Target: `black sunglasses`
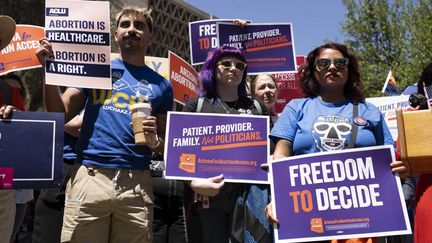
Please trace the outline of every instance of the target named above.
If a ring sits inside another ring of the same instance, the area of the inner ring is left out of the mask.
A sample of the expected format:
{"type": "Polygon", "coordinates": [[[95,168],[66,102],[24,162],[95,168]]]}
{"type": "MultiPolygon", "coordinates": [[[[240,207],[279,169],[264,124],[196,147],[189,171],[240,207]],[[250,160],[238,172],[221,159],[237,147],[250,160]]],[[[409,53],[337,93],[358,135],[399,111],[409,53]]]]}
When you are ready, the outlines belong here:
{"type": "Polygon", "coordinates": [[[320,70],[324,70],[329,68],[331,64],[333,64],[339,69],[346,69],[349,63],[349,59],[347,58],[338,58],[334,59],[324,58],[320,58],[322,59],[317,59],[315,62],[315,66],[319,68],[320,70]]]}
{"type": "Polygon", "coordinates": [[[217,63],[217,64],[222,66],[224,70],[225,69],[230,69],[234,64],[234,67],[240,70],[240,71],[244,71],[247,65],[246,63],[240,61],[236,62],[235,62],[231,60],[226,60],[222,61],[217,63]]]}

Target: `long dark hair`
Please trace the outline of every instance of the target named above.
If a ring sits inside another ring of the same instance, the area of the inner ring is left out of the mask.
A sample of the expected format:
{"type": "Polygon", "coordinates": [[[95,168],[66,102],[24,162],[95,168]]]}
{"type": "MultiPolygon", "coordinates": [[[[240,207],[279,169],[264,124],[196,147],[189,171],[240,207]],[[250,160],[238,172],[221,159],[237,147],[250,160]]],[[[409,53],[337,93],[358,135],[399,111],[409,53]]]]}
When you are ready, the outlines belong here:
{"type": "Polygon", "coordinates": [[[428,86],[432,85],[432,63],[429,63],[424,69],[420,77],[417,85],[418,91],[419,94],[425,95],[424,89],[424,85],[428,86]]]}
{"type": "Polygon", "coordinates": [[[341,52],[344,57],[349,59],[348,70],[348,79],[344,87],[344,97],[350,99],[357,103],[364,102],[365,96],[364,98],[363,86],[362,82],[360,78],[359,65],[356,57],[345,45],[331,42],[320,46],[316,48],[308,54],[306,63],[301,66],[299,70],[300,76],[300,83],[303,91],[306,96],[311,97],[319,96],[319,85],[316,79],[314,74],[315,70],[315,62],[317,58],[323,50],[328,49],[332,49],[341,52]]]}

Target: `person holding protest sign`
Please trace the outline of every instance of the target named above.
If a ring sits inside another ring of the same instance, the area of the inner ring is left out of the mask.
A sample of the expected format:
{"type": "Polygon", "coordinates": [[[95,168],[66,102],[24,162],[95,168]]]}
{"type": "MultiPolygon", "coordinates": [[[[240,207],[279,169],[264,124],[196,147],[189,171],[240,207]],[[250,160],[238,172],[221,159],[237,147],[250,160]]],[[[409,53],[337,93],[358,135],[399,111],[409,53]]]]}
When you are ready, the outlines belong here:
{"type": "MultiPolygon", "coordinates": [[[[366,102],[364,97],[357,58],[345,45],[334,43],[328,43],[316,48],[308,54],[306,63],[299,69],[301,86],[307,97],[293,100],[286,106],[279,119],[271,131],[270,137],[276,144],[274,155],[274,160],[285,157],[313,153],[388,144],[394,145],[393,139],[379,110],[371,104],[366,102]]],[[[272,212],[271,203],[266,207],[266,214],[271,222],[278,222],[272,212]]],[[[375,239],[350,239],[350,242],[371,242],[375,239]]],[[[345,240],[338,240],[337,242],[345,242],[345,240]]]]}
{"type": "MultiPolygon", "coordinates": [[[[65,123],[76,115],[85,107],[84,117],[79,140],[76,147],[77,159],[66,188],[64,219],[61,238],[61,242],[152,242],[153,195],[149,168],[152,151],[162,151],[166,119],[166,112],[172,110],[173,102],[172,88],[168,81],[145,65],[144,57],[153,35],[153,22],[148,9],[126,7],[118,15],[116,25],[115,38],[120,50],[120,58],[112,61],[113,88],[108,96],[101,90],[68,88],[61,97],[57,86],[45,85],[45,100],[48,111],[65,112],[65,123]],[[150,135],[148,145],[136,145],[131,121],[130,105],[146,101],[151,102],[152,114],[144,118],[142,123],[144,131],[150,135]],[[139,93],[131,87],[140,87],[139,93]]],[[[37,54],[42,64],[45,57],[53,57],[52,47],[47,39],[42,39],[37,54]]]]}
{"type": "MultiPolygon", "coordinates": [[[[227,242],[250,242],[251,238],[256,242],[272,242],[271,231],[262,209],[258,215],[252,214],[247,202],[251,185],[238,183],[224,183],[223,175],[203,180],[193,180],[188,182],[189,188],[188,192],[195,196],[186,195],[186,199],[191,198],[190,203],[187,207],[186,217],[189,242],[193,243],[198,242],[214,243],[227,242]],[[245,227],[247,220],[258,222],[253,228],[245,227]]],[[[213,51],[205,62],[200,74],[203,90],[203,97],[189,101],[182,111],[191,112],[236,114],[243,114],[268,115],[266,107],[248,96],[246,92],[246,84],[247,66],[245,58],[238,48],[226,46],[222,46],[213,51]]]]}
{"type": "MultiPolygon", "coordinates": [[[[9,243],[10,237],[12,234],[14,223],[16,206],[15,205],[15,192],[12,190],[8,190],[0,189],[0,243],[9,243]]],[[[8,118],[11,114],[14,109],[14,104],[12,96],[19,97],[16,89],[10,88],[7,84],[1,83],[0,86],[0,118],[8,118]]],[[[8,16],[0,15],[0,51],[7,46],[15,33],[16,25],[14,20],[8,16]]]]}
{"type": "MultiPolygon", "coordinates": [[[[0,77],[0,83],[4,83],[8,85],[12,89],[12,93],[17,93],[20,95],[14,99],[12,99],[15,109],[23,111],[26,110],[26,101],[28,98],[27,90],[21,77],[13,73],[9,73],[0,77]]],[[[15,197],[16,207],[15,220],[13,230],[10,241],[13,242],[16,236],[25,216],[27,209],[27,203],[33,200],[33,189],[20,189],[15,191],[15,197]]]]}

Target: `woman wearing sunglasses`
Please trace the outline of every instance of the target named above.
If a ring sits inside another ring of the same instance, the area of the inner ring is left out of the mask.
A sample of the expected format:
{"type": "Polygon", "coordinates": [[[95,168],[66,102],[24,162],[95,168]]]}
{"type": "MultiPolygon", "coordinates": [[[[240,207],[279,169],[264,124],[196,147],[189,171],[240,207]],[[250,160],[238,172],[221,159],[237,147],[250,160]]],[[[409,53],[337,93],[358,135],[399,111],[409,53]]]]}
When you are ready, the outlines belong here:
{"type": "MultiPolygon", "coordinates": [[[[245,203],[250,185],[239,183],[224,183],[223,174],[206,180],[194,180],[188,183],[190,190],[186,190],[195,196],[188,195],[184,198],[191,198],[186,213],[188,236],[190,243],[207,243],[250,242],[244,235],[260,235],[252,242],[272,242],[268,222],[261,224],[257,218],[247,218],[251,215],[242,214],[246,209],[245,203]],[[244,220],[256,221],[258,225],[246,233],[244,220]]],[[[207,59],[200,73],[200,79],[202,83],[203,98],[192,100],[185,105],[183,111],[190,112],[241,114],[268,114],[266,107],[248,96],[246,89],[247,66],[245,58],[238,48],[223,46],[213,51],[207,59]]],[[[266,221],[264,214],[264,206],[261,210],[262,219],[266,221]]]]}
{"type": "MultiPolygon", "coordinates": [[[[270,137],[276,144],[274,155],[274,159],[282,158],[290,156],[321,152],[388,144],[394,145],[392,137],[379,110],[370,103],[365,102],[359,70],[358,62],[354,54],[343,45],[335,43],[328,43],[318,47],[308,54],[307,61],[299,70],[301,86],[306,98],[292,100],[285,108],[271,132],[270,137]]],[[[265,209],[270,221],[278,222],[271,211],[271,204],[265,209]]],[[[351,242],[373,242],[373,239],[351,239],[351,242]]],[[[343,239],[335,242],[345,242],[343,239]]]]}

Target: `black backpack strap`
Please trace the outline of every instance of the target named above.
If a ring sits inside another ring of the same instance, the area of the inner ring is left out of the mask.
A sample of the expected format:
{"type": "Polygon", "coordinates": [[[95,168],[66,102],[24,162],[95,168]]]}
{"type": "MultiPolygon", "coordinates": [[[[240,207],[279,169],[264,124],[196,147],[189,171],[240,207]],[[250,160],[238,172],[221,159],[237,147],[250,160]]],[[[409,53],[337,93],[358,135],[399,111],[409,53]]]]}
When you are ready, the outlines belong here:
{"type": "Polygon", "coordinates": [[[198,100],[197,105],[196,112],[199,113],[201,112],[204,100],[204,97],[200,97],[198,100]]]}
{"type": "Polygon", "coordinates": [[[358,116],[358,104],[353,104],[353,118],[352,129],[351,138],[348,145],[348,148],[354,148],[355,142],[356,142],[356,138],[358,133],[358,126],[355,120],[358,116]]]}

